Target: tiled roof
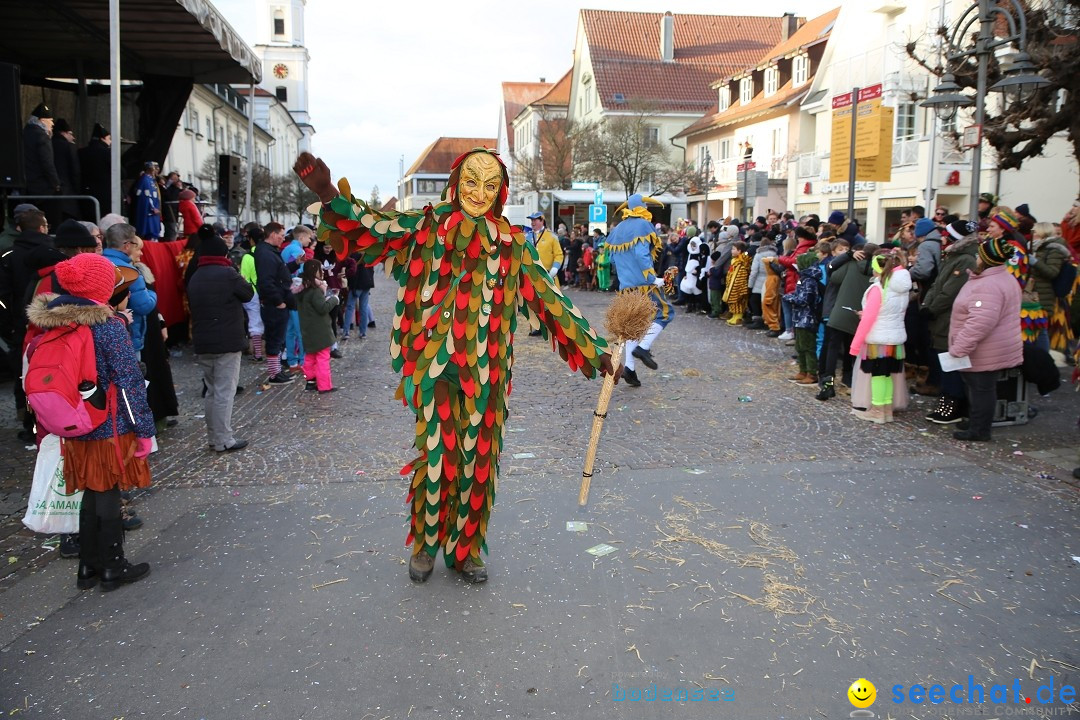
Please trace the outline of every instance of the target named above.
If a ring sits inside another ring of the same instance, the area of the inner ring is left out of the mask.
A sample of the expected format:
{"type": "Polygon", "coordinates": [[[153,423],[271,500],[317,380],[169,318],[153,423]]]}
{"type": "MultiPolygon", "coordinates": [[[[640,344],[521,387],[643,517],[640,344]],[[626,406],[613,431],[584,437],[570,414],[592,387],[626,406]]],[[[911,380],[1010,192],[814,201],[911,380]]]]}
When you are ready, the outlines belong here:
{"type": "Polygon", "coordinates": [[[690,136],[705,130],[721,127],[749,117],[760,115],[772,110],[788,106],[803,96],[810,88],[810,82],[805,83],[794,89],[790,79],[776,93],[767,97],[761,91],[746,105],[735,103],[722,112],[718,112],[718,104],[714,103],[712,107],[703,118],[678,133],[676,137],[690,136]]]}
{"type": "Polygon", "coordinates": [[[660,29],[663,13],[582,10],[581,13],[597,88],[604,109],[619,109],[614,96],[621,93],[627,100],[641,100],[657,104],[662,111],[703,112],[713,104],[715,94],[709,86],[717,79],[757,63],[767,52],[781,41],[783,17],[767,17],[706,15],[674,15],[674,62],[663,62],[660,55],[660,29]]]}
{"type": "Polygon", "coordinates": [[[385,202],[379,210],[383,212],[395,211],[398,203],[398,199],[396,196],[392,196],[390,199],[385,202]]]}
{"type": "Polygon", "coordinates": [[[572,79],[572,67],[563,77],[552,86],[549,91],[532,104],[552,106],[565,106],[569,104],[572,79]]]}
{"type": "Polygon", "coordinates": [[[554,84],[545,82],[502,82],[505,121],[507,137],[511,151],[514,151],[514,140],[511,124],[524,107],[540,98],[553,88],[554,84]]]}
{"type": "Polygon", "coordinates": [[[492,138],[465,138],[441,137],[425,149],[405,174],[407,176],[418,173],[450,174],[452,163],[462,154],[477,147],[495,148],[496,140],[492,138]]]}
{"type": "MultiPolygon", "coordinates": [[[[794,54],[800,49],[814,44],[828,38],[840,10],[838,7],[805,23],[787,40],[783,41],[766,54],[757,64],[754,69],[766,67],[774,61],[794,54]]],[[[752,68],[746,67],[744,71],[752,68]]]]}
{"type": "MultiPolygon", "coordinates": [[[[811,86],[809,81],[794,89],[790,78],[775,94],[766,97],[762,87],[748,105],[735,102],[722,112],[718,111],[718,103],[714,102],[705,116],[679,133],[676,137],[688,136],[710,129],[724,126],[788,105],[804,96],[811,86]]],[[[737,77],[746,71],[765,66],[774,60],[786,57],[801,48],[809,46],[828,38],[839,11],[838,7],[807,22],[788,39],[779,43],[757,63],[725,76],[712,85],[717,89],[732,77],[737,77]]],[[[714,88],[714,100],[717,93],[714,88]]]]}

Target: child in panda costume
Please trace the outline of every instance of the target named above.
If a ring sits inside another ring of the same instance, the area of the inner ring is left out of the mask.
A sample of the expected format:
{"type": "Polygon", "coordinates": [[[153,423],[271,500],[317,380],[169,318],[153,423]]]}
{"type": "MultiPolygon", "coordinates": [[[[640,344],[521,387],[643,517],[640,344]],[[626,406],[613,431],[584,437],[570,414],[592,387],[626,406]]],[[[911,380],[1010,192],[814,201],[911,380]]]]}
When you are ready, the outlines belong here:
{"type": "Polygon", "coordinates": [[[700,254],[701,241],[695,237],[689,241],[688,250],[688,259],[684,269],[685,274],[680,284],[680,289],[686,299],[686,312],[694,312],[700,310],[701,302],[701,290],[699,286],[699,281],[704,275],[700,254]]]}

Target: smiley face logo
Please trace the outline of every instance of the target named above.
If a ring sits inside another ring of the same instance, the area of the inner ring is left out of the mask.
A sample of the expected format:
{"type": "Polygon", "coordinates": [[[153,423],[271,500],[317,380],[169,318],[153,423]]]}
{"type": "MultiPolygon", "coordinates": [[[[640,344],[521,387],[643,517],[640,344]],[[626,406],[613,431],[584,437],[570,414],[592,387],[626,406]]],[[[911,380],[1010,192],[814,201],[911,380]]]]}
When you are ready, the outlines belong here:
{"type": "Polygon", "coordinates": [[[874,685],[864,678],[860,678],[851,684],[848,690],[848,698],[852,705],[857,708],[866,708],[873,704],[876,698],[876,689],[874,685]]]}

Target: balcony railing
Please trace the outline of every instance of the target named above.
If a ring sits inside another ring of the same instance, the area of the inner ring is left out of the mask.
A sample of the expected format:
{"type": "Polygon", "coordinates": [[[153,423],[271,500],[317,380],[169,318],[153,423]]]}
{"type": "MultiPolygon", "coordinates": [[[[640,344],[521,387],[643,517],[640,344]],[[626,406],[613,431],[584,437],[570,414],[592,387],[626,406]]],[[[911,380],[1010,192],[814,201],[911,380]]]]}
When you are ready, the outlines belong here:
{"type": "Polygon", "coordinates": [[[821,171],[821,157],[817,152],[799,154],[797,158],[797,177],[801,179],[804,178],[816,178],[820,177],[821,171]]]}
{"type": "Polygon", "coordinates": [[[918,164],[920,139],[914,138],[894,141],[892,155],[892,164],[894,167],[899,166],[918,164]]]}
{"type": "Polygon", "coordinates": [[[788,177],[790,161],[787,155],[772,158],[770,164],[769,179],[785,179],[788,177]]]}

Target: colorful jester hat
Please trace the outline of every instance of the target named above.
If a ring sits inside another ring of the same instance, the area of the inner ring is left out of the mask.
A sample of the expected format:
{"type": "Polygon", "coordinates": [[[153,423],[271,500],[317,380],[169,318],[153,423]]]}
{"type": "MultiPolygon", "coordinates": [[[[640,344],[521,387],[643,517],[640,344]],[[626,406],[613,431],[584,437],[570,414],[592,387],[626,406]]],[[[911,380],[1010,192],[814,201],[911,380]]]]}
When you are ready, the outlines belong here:
{"type": "Polygon", "coordinates": [[[626,219],[632,217],[637,217],[651,222],[652,216],[648,210],[646,203],[650,203],[664,207],[663,203],[650,197],[636,193],[629,196],[626,202],[622,204],[616,209],[616,213],[622,212],[622,219],[626,219]]]}
{"type": "Polygon", "coordinates": [[[507,199],[509,182],[507,170],[497,151],[482,147],[476,147],[462,154],[452,164],[450,177],[442,195],[442,200],[450,202],[455,210],[459,210],[474,218],[485,217],[494,220],[501,216],[503,207],[507,199]]]}

